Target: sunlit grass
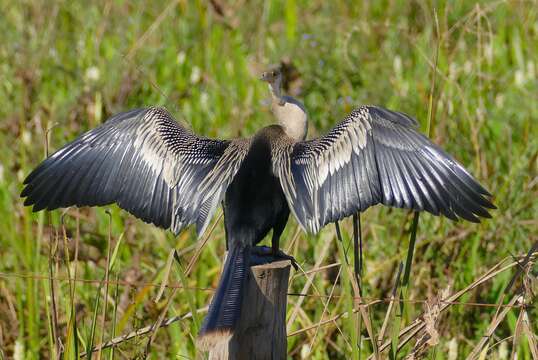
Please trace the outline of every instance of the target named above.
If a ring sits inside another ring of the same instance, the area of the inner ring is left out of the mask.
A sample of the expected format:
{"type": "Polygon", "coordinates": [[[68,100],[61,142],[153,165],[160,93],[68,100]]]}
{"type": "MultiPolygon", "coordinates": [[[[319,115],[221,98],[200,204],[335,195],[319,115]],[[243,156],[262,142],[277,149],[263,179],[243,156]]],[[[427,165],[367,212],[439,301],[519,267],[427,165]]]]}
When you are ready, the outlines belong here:
{"type": "MultiPolygon", "coordinates": [[[[433,139],[464,164],[493,194],[498,210],[483,224],[456,223],[425,214],[420,216],[409,283],[403,298],[423,300],[438,295],[446,286],[460,290],[506,256],[525,254],[538,237],[538,194],[538,100],[538,9],[532,2],[436,2],[440,33],[436,33],[433,3],[427,1],[407,2],[368,2],[281,0],[264,2],[220,1],[221,11],[204,1],[152,2],[104,1],[98,4],[83,2],[22,2],[0,4],[0,146],[3,152],[0,166],[0,348],[8,358],[21,353],[26,359],[53,358],[58,345],[53,336],[53,316],[64,349],[81,352],[94,343],[155,323],[164,309],[167,317],[185,314],[207,305],[218,278],[225,247],[223,225],[219,222],[190,274],[184,272],[195,252],[196,237],[192,228],[177,237],[140,222],[114,206],[103,209],[70,209],[62,219],[67,233],[64,247],[61,212],[31,214],[18,196],[25,175],[44,158],[46,131],[51,152],[116,112],[135,107],[161,104],[196,132],[211,137],[247,136],[273,121],[267,105],[267,88],[256,78],[266,66],[282,62],[297,69],[299,76],[290,83],[290,91],[305,102],[311,121],[309,136],[314,137],[330,129],[357,104],[378,104],[414,115],[433,139]],[[171,247],[179,250],[181,264],[173,264],[169,282],[180,287],[167,309],[165,304],[174,290],[166,288],[160,301],[154,302],[165,273],[166,263],[171,247]],[[107,299],[103,296],[109,228],[113,258],[107,299]],[[57,314],[53,314],[49,270],[59,279],[54,282],[57,314]],[[101,321],[105,301],[108,307],[104,328],[101,321]],[[432,73],[436,70],[436,83],[432,94],[432,73]],[[78,281],[66,281],[76,273],[78,281]]],[[[338,262],[344,266],[326,311],[319,296],[329,296],[339,270],[338,265],[316,273],[307,292],[318,296],[304,298],[291,330],[296,331],[353,309],[353,292],[343,253],[352,236],[351,220],[341,222],[344,243],[338,245],[332,225],[316,236],[301,233],[290,251],[307,271],[323,256],[320,267],[338,262]]],[[[365,300],[390,298],[400,263],[405,263],[413,216],[405,211],[375,207],[361,216],[364,257],[363,289],[365,300]]],[[[373,350],[363,321],[357,313],[288,339],[291,358],[333,359],[364,358],[373,350]]],[[[440,320],[440,341],[430,353],[431,358],[461,358],[470,353],[489,327],[496,308],[453,305],[440,320]]],[[[202,314],[161,329],[150,348],[151,357],[196,358],[194,339],[202,314]]],[[[511,276],[507,271],[459,300],[463,302],[498,303],[511,276]]],[[[403,315],[395,304],[384,340],[389,340],[425,309],[421,303],[408,302],[403,315]]],[[[120,344],[113,354],[118,359],[144,354],[149,337],[139,336],[120,344]]],[[[519,312],[513,309],[497,329],[490,345],[514,335],[519,312]]],[[[376,335],[384,322],[387,302],[368,308],[376,335]]],[[[491,347],[486,358],[501,358],[514,347],[512,338],[491,347]]],[[[298,275],[292,279],[290,292],[301,292],[308,278],[298,275]]],[[[285,249],[298,229],[292,219],[282,238],[285,249]]],[[[532,358],[525,341],[518,344],[519,358],[532,358]]],[[[300,297],[289,296],[288,317],[300,297]]],[[[413,348],[413,341],[396,355],[401,358],[413,348]]],[[[538,318],[536,307],[528,308],[530,320],[538,318]]],[[[100,358],[111,358],[112,350],[104,350],[100,358]]]]}

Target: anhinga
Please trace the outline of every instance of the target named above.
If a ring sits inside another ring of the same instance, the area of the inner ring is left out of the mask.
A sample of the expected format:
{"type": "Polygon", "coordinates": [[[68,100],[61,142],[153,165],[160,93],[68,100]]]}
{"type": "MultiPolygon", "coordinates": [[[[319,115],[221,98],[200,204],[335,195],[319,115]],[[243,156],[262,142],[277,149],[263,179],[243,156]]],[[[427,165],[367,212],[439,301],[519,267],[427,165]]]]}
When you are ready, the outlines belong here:
{"type": "Polygon", "coordinates": [[[291,211],[302,228],[314,234],[326,225],[362,211],[375,204],[428,212],[455,220],[461,218],[477,223],[480,217],[491,217],[487,210],[496,208],[488,199],[490,194],[453,158],[417,131],[417,122],[405,114],[374,106],[362,106],[356,109],[326,135],[312,140],[305,140],[307,129],[307,116],[303,104],[281,92],[282,74],[277,70],[264,73],[261,79],[269,83],[272,97],[272,110],[279,124],[267,126],[248,139],[220,140],[200,137],[178,124],[166,110],[154,107],[134,110],[116,115],[100,126],[85,133],[44,160],[24,181],[25,205],[33,205],[33,211],[72,206],[95,206],[115,203],[142,220],[178,233],[187,225],[195,223],[199,236],[203,233],[216,209],[223,199],[227,243],[229,251],[218,287],[199,335],[200,343],[208,346],[224,339],[232,334],[240,312],[242,289],[252,252],[262,255],[286,256],[278,250],[279,239],[291,211]],[[255,247],[272,229],[272,248],[255,247]]]}

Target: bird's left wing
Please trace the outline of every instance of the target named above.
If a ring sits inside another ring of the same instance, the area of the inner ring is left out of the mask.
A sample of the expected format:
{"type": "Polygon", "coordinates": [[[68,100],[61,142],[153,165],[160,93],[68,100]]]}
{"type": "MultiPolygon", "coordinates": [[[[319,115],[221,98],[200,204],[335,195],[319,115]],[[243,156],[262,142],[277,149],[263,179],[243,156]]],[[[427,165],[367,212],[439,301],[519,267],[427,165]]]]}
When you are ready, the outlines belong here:
{"type": "Polygon", "coordinates": [[[248,150],[248,140],[219,140],[200,137],[177,123],[165,109],[152,107],[130,111],[116,115],[100,126],[85,133],[47,158],[26,178],[21,196],[26,197],[25,205],[33,205],[34,211],[72,206],[96,206],[114,203],[146,222],[171,230],[176,234],[189,224],[196,223],[198,235],[203,233],[248,150]]]}
{"type": "Polygon", "coordinates": [[[479,221],[479,216],[491,217],[485,208],[495,208],[487,198],[490,194],[457,162],[449,155],[416,130],[417,122],[405,114],[373,106],[362,106],[354,111],[326,135],[317,139],[295,143],[289,141],[274,154],[274,172],[279,178],[291,210],[303,228],[315,234],[325,225],[364,210],[373,205],[380,203],[390,206],[420,211],[424,210],[436,215],[442,214],[454,220],[461,218],[475,222],[479,221]]]}

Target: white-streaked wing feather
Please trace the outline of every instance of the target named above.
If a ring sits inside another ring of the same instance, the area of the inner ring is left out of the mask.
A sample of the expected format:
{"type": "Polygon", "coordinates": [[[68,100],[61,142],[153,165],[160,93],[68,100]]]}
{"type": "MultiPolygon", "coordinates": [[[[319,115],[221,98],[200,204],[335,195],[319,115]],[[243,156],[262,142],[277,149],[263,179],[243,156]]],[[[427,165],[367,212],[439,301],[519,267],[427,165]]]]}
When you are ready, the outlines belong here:
{"type": "Polygon", "coordinates": [[[487,198],[489,194],[466,170],[449,155],[416,130],[416,121],[405,114],[371,106],[362,106],[354,111],[326,135],[317,139],[295,143],[286,147],[286,151],[276,158],[275,166],[292,212],[303,228],[314,233],[328,223],[339,220],[379,203],[394,207],[407,208],[419,211],[425,210],[436,215],[442,214],[456,221],[459,217],[472,221],[479,221],[478,216],[489,217],[488,208],[495,208],[487,198]]]}
{"type": "Polygon", "coordinates": [[[34,212],[45,208],[51,210],[61,207],[106,205],[114,202],[140,219],[164,228],[169,228],[176,234],[187,225],[196,223],[199,235],[203,232],[224,195],[223,191],[232,179],[244,156],[241,146],[242,141],[225,141],[200,138],[177,123],[164,108],[148,108],[134,110],[116,115],[100,126],[83,134],[63,147],[41,163],[27,178],[21,196],[26,197],[25,205],[34,205],[34,212]],[[212,178],[212,185],[199,189],[205,178],[212,178]],[[224,163],[219,162],[223,156],[228,160],[224,163]]]}

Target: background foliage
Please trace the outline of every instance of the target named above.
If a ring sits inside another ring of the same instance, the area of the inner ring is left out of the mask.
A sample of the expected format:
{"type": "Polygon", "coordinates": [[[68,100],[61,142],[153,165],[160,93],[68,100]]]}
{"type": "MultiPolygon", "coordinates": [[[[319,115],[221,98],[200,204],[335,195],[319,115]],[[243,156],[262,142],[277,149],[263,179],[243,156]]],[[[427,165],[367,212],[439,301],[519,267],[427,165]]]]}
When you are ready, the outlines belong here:
{"type": "MultiPolygon", "coordinates": [[[[288,74],[288,91],[305,102],[311,121],[309,136],[314,137],[330,129],[357,104],[378,104],[416,116],[426,132],[433,72],[437,72],[432,104],[431,137],[459,160],[493,193],[498,208],[492,219],[477,225],[421,215],[407,300],[438,297],[446,287],[459,290],[504,258],[525,253],[538,238],[538,97],[538,7],[536,1],[324,1],[320,0],[228,1],[0,1],[0,344],[1,356],[19,359],[54,358],[60,348],[69,359],[90,344],[155,322],[164,308],[167,318],[206,306],[217,280],[224,252],[224,233],[220,220],[188,277],[183,271],[198,245],[192,228],[177,237],[143,223],[112,205],[106,209],[73,209],[33,215],[18,196],[24,176],[45,157],[45,132],[49,131],[49,152],[124,109],[160,104],[199,134],[214,137],[247,136],[273,121],[268,107],[266,86],[256,79],[268,65],[283,64],[288,74]],[[165,272],[168,254],[171,248],[179,249],[182,267],[170,272],[170,282],[187,286],[154,302],[165,272]],[[109,273],[110,281],[120,279],[121,285],[110,284],[105,302],[105,286],[98,286],[105,275],[109,229],[114,250],[109,273]],[[106,322],[102,322],[102,303],[108,303],[106,322]],[[50,274],[58,279],[51,294],[50,274]],[[79,282],[66,281],[76,273],[79,282]]],[[[364,293],[367,300],[390,297],[400,261],[405,261],[411,216],[404,211],[374,207],[361,216],[365,248],[364,293]]],[[[458,359],[470,353],[491,323],[496,307],[453,305],[436,323],[439,340],[428,349],[429,358],[458,359]]],[[[359,351],[353,349],[355,316],[345,317],[289,338],[289,358],[333,359],[370,354],[372,350],[362,325],[359,351]]],[[[290,333],[347,311],[352,291],[340,277],[339,264],[315,273],[308,293],[317,296],[302,298],[290,296],[289,317],[298,301],[303,301],[290,333]],[[332,299],[326,298],[337,279],[332,299]]],[[[140,357],[148,347],[150,358],[201,358],[193,346],[200,315],[160,329],[150,348],[145,336],[121,343],[113,355],[120,358],[140,357]]],[[[331,225],[315,237],[297,232],[297,224],[291,219],[284,236],[284,248],[294,255],[304,269],[344,262],[331,225]]],[[[526,338],[513,343],[519,309],[511,309],[490,340],[485,358],[507,359],[517,349],[519,358],[532,358],[526,338]]],[[[461,298],[466,302],[495,303],[500,300],[513,273],[505,272],[461,298]]],[[[401,316],[392,314],[388,334],[405,326],[424,310],[425,304],[409,302],[401,316]]],[[[379,331],[387,310],[386,302],[369,307],[374,331],[379,331]]],[[[302,292],[307,277],[296,273],[289,292],[302,292]]],[[[535,334],[538,312],[532,303],[528,311],[535,334]]],[[[398,359],[413,351],[413,341],[397,354],[398,359]]],[[[351,232],[350,222],[343,223],[345,245],[351,232]]]]}

